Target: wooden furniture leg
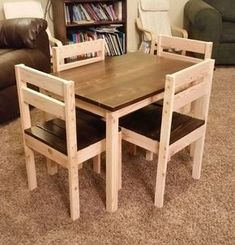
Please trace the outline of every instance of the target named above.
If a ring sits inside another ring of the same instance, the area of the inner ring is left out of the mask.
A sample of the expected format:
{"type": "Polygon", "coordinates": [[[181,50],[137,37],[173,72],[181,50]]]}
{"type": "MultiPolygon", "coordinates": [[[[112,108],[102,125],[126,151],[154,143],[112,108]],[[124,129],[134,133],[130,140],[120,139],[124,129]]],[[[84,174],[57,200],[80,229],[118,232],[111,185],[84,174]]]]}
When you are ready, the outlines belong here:
{"type": "Polygon", "coordinates": [[[96,172],[98,174],[102,173],[101,172],[101,154],[98,155],[94,157],[93,158],[93,168],[94,172],[96,172]]]}
{"type": "Polygon", "coordinates": [[[79,185],[78,170],[77,165],[73,164],[71,167],[70,165],[68,169],[69,181],[69,187],[70,205],[70,213],[72,220],[76,220],[80,216],[79,197],[79,185]]]}
{"type": "Polygon", "coordinates": [[[116,211],[118,206],[118,181],[117,177],[118,173],[118,163],[119,159],[118,155],[119,155],[118,147],[119,143],[118,122],[118,117],[114,114],[116,113],[107,112],[106,117],[106,207],[107,211],[112,212],[116,211]]]}
{"type": "Polygon", "coordinates": [[[53,175],[57,173],[58,171],[58,167],[56,163],[48,158],[46,160],[47,167],[47,171],[49,175],[53,175]]]}
{"type": "Polygon", "coordinates": [[[25,145],[24,147],[25,151],[26,168],[28,181],[28,186],[31,191],[37,187],[36,170],[35,166],[34,153],[30,148],[25,145]]]}
{"type": "Polygon", "coordinates": [[[155,206],[160,208],[163,207],[164,197],[165,186],[166,174],[168,159],[168,149],[161,147],[160,146],[159,153],[158,162],[157,173],[156,186],[155,191],[155,195],[154,204],[155,206]]]}
{"type": "Polygon", "coordinates": [[[200,179],[201,172],[202,160],[204,148],[204,144],[205,136],[203,136],[195,142],[195,145],[193,159],[193,164],[192,177],[195,179],[200,179]]]}
{"type": "Polygon", "coordinates": [[[122,187],[122,135],[123,134],[119,133],[119,155],[118,170],[118,189],[119,191],[122,187]]]}
{"type": "Polygon", "coordinates": [[[153,152],[149,151],[146,151],[146,156],[145,157],[147,161],[152,161],[153,159],[153,152]]]}
{"type": "MultiPolygon", "coordinates": [[[[46,158],[47,170],[47,171],[49,175],[53,175],[57,173],[58,171],[58,167],[56,163],[50,159],[48,158],[46,158]]],[[[45,112],[43,112],[43,120],[46,121],[47,121],[53,118],[53,116],[45,112]]],[[[48,92],[45,90],[40,88],[40,92],[44,94],[48,95],[48,92]]]]}

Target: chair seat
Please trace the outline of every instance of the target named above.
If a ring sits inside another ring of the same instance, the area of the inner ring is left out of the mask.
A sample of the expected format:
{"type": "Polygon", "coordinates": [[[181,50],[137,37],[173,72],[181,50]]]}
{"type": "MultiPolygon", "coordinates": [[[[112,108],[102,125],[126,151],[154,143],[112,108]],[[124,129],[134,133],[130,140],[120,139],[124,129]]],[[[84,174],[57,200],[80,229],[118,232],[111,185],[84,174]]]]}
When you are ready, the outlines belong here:
{"type": "MultiPolygon", "coordinates": [[[[25,130],[25,133],[31,136],[66,155],[67,155],[66,138],[65,122],[63,120],[56,118],[43,123],[37,125],[25,130]]],[[[105,139],[105,122],[89,113],[87,113],[82,110],[77,110],[76,113],[77,119],[76,119],[78,131],[77,129],[77,140],[78,150],[82,150],[84,148],[101,140],[105,139]]]]}
{"type": "MultiPolygon", "coordinates": [[[[162,106],[156,105],[158,104],[153,104],[127,115],[120,119],[120,126],[152,139],[153,140],[160,141],[161,122],[162,114],[162,106]]],[[[200,120],[180,113],[174,112],[173,117],[171,129],[171,133],[170,144],[172,144],[181,138],[203,125],[205,122],[204,120],[200,120]]]]}

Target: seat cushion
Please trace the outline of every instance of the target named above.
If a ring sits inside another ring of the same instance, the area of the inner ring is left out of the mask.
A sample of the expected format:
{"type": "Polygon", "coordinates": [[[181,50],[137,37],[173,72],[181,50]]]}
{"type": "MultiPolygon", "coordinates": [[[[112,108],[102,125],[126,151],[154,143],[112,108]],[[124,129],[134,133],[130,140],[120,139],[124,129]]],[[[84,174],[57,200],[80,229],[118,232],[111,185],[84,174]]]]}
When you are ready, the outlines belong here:
{"type": "MultiPolygon", "coordinates": [[[[41,124],[37,125],[25,130],[25,133],[37,139],[51,147],[67,155],[66,135],[65,124],[63,120],[56,118],[41,124]]],[[[87,113],[82,110],[76,110],[77,118],[77,142],[78,150],[82,150],[84,148],[101,140],[105,139],[105,122],[98,117],[92,115],[87,113]]]]}
{"type": "MultiPolygon", "coordinates": [[[[150,105],[132,113],[127,115],[120,119],[120,126],[157,141],[160,141],[161,122],[162,116],[162,107],[158,105],[154,104],[155,105],[150,105]]],[[[170,144],[172,144],[181,138],[203,125],[204,121],[182,114],[174,112],[173,115],[171,130],[170,144]]]]}
{"type": "Polygon", "coordinates": [[[222,31],[220,39],[221,44],[222,43],[235,43],[235,22],[223,22],[222,25],[222,31]]]}

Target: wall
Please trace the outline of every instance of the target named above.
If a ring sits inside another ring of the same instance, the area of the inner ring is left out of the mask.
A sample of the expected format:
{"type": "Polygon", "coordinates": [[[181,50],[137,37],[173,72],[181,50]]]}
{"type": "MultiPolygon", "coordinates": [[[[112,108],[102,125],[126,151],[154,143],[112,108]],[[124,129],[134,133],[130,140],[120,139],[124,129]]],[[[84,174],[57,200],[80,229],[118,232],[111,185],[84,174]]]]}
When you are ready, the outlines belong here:
{"type": "MultiPolygon", "coordinates": [[[[3,19],[4,19],[4,14],[3,10],[2,6],[3,8],[3,3],[5,2],[9,2],[9,0],[0,0],[0,20],[3,19]]],[[[39,0],[39,2],[41,2],[43,9],[45,9],[47,1],[48,0],[39,0]]],[[[50,30],[53,30],[53,25],[51,21],[49,19],[48,21],[50,30]]],[[[11,2],[15,1],[16,2],[20,0],[10,0],[11,2]]],[[[26,0],[25,0],[23,1],[28,1],[26,0]]]]}
{"type": "MultiPolygon", "coordinates": [[[[0,0],[0,19],[4,19],[4,15],[2,7],[4,2],[9,2],[9,0],[0,0]]],[[[38,0],[43,4],[41,5],[45,8],[47,0],[38,0]]],[[[20,0],[10,0],[11,2],[15,1],[16,2],[20,0]]]]}
{"type": "MultiPolygon", "coordinates": [[[[134,51],[137,49],[139,40],[138,38],[138,34],[136,31],[135,23],[135,19],[137,15],[137,1],[139,0],[127,0],[127,6],[128,12],[127,16],[128,20],[127,28],[128,42],[127,46],[129,51],[134,51]]],[[[183,19],[183,10],[185,3],[189,0],[170,0],[170,4],[171,8],[169,13],[172,25],[174,25],[182,27],[183,19]]],[[[4,19],[4,16],[2,8],[3,3],[9,1],[7,0],[0,0],[0,19],[4,19]]],[[[43,8],[45,8],[47,0],[39,0],[42,4],[43,8]]],[[[49,20],[49,25],[51,30],[53,29],[52,24],[49,20]]],[[[13,1],[18,1],[16,0],[10,0],[13,1]]]]}

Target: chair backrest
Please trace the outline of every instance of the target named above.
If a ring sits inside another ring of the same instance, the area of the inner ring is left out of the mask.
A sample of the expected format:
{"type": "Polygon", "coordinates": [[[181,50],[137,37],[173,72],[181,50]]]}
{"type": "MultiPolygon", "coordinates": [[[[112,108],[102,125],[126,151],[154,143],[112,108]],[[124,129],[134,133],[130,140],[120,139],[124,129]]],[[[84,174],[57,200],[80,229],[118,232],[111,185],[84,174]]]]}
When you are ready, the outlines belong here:
{"type": "MultiPolygon", "coordinates": [[[[169,1],[167,0],[139,0],[138,4],[138,8],[139,16],[143,29],[147,29],[152,32],[157,36],[157,35],[162,34],[171,36],[171,27],[169,18],[168,14],[169,8],[169,1]]],[[[149,41],[151,39],[147,36],[146,36],[149,41]]]]}
{"type": "Polygon", "coordinates": [[[158,37],[157,54],[159,56],[170,58],[180,59],[181,60],[190,61],[195,63],[203,61],[201,60],[203,59],[207,59],[211,58],[213,42],[208,42],[196,40],[182,38],[176,37],[171,37],[163,35],[159,35],[158,37]],[[187,52],[197,53],[198,54],[202,54],[203,58],[201,59],[184,55],[186,53],[187,55],[187,52]],[[178,50],[182,51],[180,53],[174,52],[172,52],[172,50],[176,51],[178,50]]]}
{"type": "Polygon", "coordinates": [[[21,64],[15,66],[18,96],[20,109],[22,126],[23,130],[27,129],[31,127],[31,122],[29,104],[41,110],[42,111],[53,115],[64,120],[65,121],[66,129],[67,150],[68,156],[74,154],[77,149],[76,128],[75,102],[74,87],[74,82],[61,79],[21,64]],[[41,90],[44,90],[59,96],[63,100],[58,100],[40,92],[31,89],[28,85],[33,85],[37,87],[41,90]]]}
{"type": "Polygon", "coordinates": [[[164,145],[168,145],[169,147],[171,127],[173,112],[193,102],[197,102],[197,112],[194,116],[199,119],[204,120],[206,125],[209,107],[209,103],[212,81],[214,65],[214,60],[208,59],[203,61],[171,75],[167,75],[165,84],[165,88],[163,105],[162,124],[165,127],[161,127],[161,137],[160,141],[162,141],[164,145]],[[184,88],[179,91],[178,93],[178,88],[184,88]]]}
{"type": "Polygon", "coordinates": [[[64,70],[80,66],[96,62],[101,61],[105,59],[105,40],[103,39],[98,39],[96,40],[88,41],[84,42],[66,45],[59,47],[54,47],[52,48],[53,70],[54,72],[58,72],[64,70]],[[71,60],[71,62],[68,62],[69,57],[71,60]]]}

